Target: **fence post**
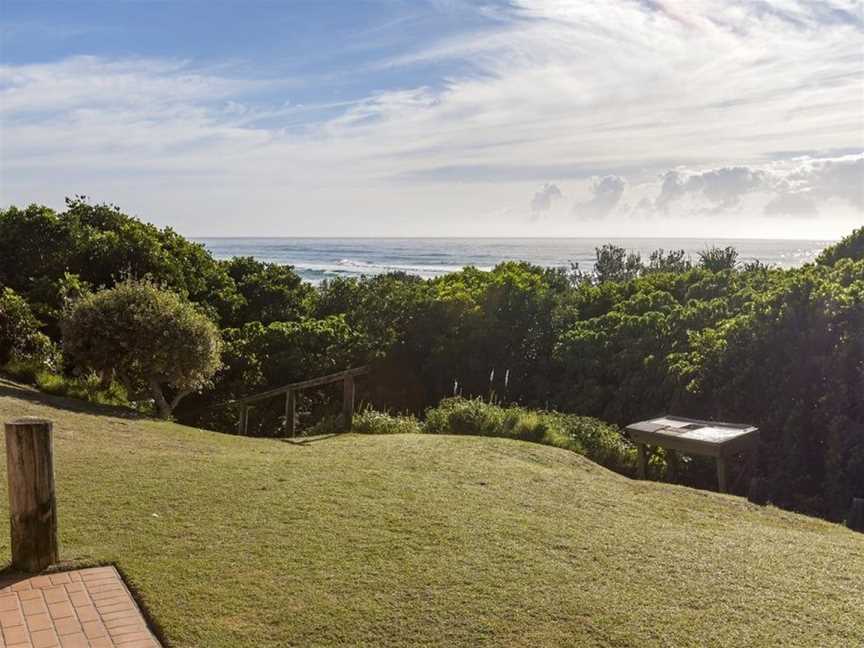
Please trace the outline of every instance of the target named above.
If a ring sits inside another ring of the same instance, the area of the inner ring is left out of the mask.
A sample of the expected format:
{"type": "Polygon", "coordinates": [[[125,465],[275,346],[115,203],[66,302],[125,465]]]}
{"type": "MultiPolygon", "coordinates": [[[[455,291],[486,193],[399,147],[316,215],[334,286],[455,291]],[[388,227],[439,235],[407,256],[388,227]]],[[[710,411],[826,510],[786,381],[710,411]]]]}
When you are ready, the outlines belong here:
{"type": "Polygon", "coordinates": [[[240,405],[240,411],[238,421],[237,434],[241,435],[245,434],[245,428],[246,408],[245,404],[241,402],[240,405]]]}
{"type": "Polygon", "coordinates": [[[851,507],[847,516],[846,523],[848,528],[855,531],[864,532],[864,498],[853,498],[851,507]]]}
{"type": "Polygon", "coordinates": [[[753,477],[750,481],[748,492],[748,501],[757,505],[765,505],[769,502],[770,496],[770,486],[768,480],[760,477],[753,477]]]}
{"type": "Polygon", "coordinates": [[[353,375],[346,375],[343,382],[343,415],[345,431],[351,431],[353,423],[355,388],[354,379],[353,375]]]}
{"type": "Polygon", "coordinates": [[[728,493],[727,482],[727,462],[724,456],[721,455],[716,457],[716,466],[718,485],[718,492],[723,493],[728,493]]]}
{"type": "Polygon", "coordinates": [[[296,425],[295,421],[296,413],[296,398],[294,390],[289,389],[286,393],[285,415],[286,419],[286,429],[289,436],[294,437],[296,434],[296,425]]]}
{"type": "Polygon", "coordinates": [[[647,478],[648,466],[648,450],[646,444],[642,443],[637,443],[637,477],[643,480],[647,478]]]}
{"type": "Polygon", "coordinates": [[[12,562],[13,567],[26,572],[38,572],[59,561],[58,525],[53,464],[53,434],[51,421],[37,418],[23,418],[5,423],[5,431],[12,562]]]}
{"type": "Polygon", "coordinates": [[[676,451],[667,449],[666,452],[667,474],[667,478],[670,483],[676,483],[678,472],[678,455],[676,451]]]}

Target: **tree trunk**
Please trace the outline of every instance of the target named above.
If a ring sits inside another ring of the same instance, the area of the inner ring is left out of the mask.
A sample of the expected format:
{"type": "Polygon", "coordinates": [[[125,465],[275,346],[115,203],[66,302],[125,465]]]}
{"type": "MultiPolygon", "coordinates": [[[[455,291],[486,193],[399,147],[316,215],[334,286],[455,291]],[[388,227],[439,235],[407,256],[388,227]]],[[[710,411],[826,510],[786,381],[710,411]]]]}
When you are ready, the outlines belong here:
{"type": "Polygon", "coordinates": [[[104,369],[99,372],[100,383],[100,387],[104,389],[108,389],[111,385],[114,373],[112,369],[104,369]]]}
{"type": "Polygon", "coordinates": [[[159,416],[163,419],[170,420],[173,409],[165,398],[161,386],[157,380],[151,379],[149,382],[150,389],[154,399],[159,416]]]}

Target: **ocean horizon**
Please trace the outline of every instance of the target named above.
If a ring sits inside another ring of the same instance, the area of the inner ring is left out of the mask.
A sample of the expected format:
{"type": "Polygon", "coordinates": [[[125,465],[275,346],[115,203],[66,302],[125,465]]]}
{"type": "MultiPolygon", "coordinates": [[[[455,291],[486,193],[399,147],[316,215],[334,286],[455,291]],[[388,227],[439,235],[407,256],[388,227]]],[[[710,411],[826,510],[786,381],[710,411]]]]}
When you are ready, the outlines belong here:
{"type": "Polygon", "coordinates": [[[655,249],[682,250],[695,261],[700,252],[711,246],[734,246],[738,251],[742,262],[758,260],[766,264],[783,268],[796,267],[812,261],[834,240],[786,239],[695,238],[654,237],[650,238],[450,238],[353,237],[339,238],[313,237],[192,237],[194,241],[201,243],[217,258],[225,259],[237,256],[250,256],[262,261],[291,265],[304,280],[317,284],[329,278],[371,275],[400,271],[426,278],[436,277],[471,266],[487,270],[504,261],[525,261],[544,267],[568,267],[576,262],[582,270],[590,271],[593,267],[596,247],[611,242],[646,257],[655,249]]]}

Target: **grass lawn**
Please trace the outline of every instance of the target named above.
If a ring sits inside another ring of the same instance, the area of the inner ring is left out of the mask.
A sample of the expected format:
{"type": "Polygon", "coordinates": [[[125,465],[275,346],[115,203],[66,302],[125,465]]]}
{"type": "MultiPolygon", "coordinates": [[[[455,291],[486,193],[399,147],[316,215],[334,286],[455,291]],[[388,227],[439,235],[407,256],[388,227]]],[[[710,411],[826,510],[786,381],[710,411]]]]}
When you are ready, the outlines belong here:
{"type": "MultiPolygon", "coordinates": [[[[0,413],[5,421],[25,414],[55,420],[55,458],[63,560],[117,563],[175,647],[390,646],[864,646],[864,537],[839,526],[769,508],[757,508],[738,498],[622,478],[568,451],[502,439],[412,435],[373,436],[345,435],[304,445],[222,435],[155,421],[123,417],[122,412],[43,395],[0,380],[0,413]]],[[[0,560],[8,561],[8,533],[0,533],[0,560]]],[[[6,508],[6,476],[0,477],[0,506],[6,508]]]]}

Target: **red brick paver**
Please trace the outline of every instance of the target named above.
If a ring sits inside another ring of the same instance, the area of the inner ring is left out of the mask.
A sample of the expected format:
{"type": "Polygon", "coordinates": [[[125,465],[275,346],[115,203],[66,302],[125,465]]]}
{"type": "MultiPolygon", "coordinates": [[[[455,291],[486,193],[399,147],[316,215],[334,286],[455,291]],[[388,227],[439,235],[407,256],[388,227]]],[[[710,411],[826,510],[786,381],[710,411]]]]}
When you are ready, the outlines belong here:
{"type": "Polygon", "coordinates": [[[114,567],[99,567],[55,574],[30,577],[10,578],[0,581],[0,648],[160,648],[160,644],[151,633],[131,595],[114,567]]]}

